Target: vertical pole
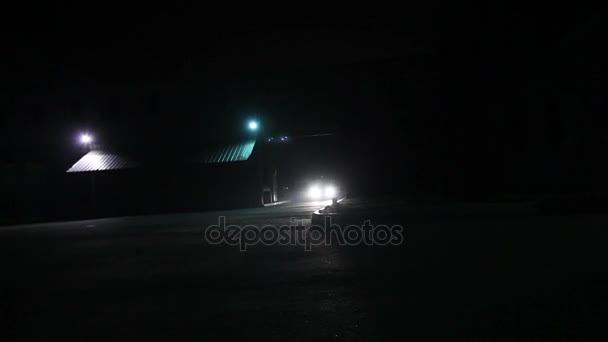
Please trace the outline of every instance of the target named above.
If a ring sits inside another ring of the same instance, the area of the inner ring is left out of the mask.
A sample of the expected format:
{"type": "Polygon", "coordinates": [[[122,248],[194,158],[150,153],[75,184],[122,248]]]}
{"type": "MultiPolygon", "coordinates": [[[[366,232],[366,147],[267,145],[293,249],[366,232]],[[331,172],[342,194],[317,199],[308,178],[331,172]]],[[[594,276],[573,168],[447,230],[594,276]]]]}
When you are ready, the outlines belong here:
{"type": "Polygon", "coordinates": [[[259,143],[259,144],[255,143],[258,147],[257,162],[258,174],[259,182],[260,204],[260,205],[264,206],[264,155],[265,155],[263,150],[264,150],[263,144],[259,143]]]}
{"type": "Polygon", "coordinates": [[[96,182],[95,175],[96,171],[91,171],[90,180],[90,216],[95,218],[96,214],[96,182]]]}
{"type": "Polygon", "coordinates": [[[276,166],[273,170],[272,181],[272,202],[277,202],[278,200],[277,192],[278,184],[277,180],[278,172],[276,166]]]}

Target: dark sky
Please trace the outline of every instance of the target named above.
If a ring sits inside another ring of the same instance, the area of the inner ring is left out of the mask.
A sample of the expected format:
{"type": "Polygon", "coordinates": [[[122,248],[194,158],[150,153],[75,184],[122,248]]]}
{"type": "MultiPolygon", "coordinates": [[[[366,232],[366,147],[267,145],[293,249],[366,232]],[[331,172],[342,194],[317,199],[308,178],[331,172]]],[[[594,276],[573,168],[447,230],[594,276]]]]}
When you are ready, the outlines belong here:
{"type": "Polygon", "coordinates": [[[479,140],[506,138],[549,127],[560,140],[594,126],[572,119],[563,119],[563,96],[572,107],[580,103],[591,117],[606,107],[596,79],[604,70],[601,46],[602,9],[549,6],[523,7],[497,3],[480,7],[452,4],[448,6],[426,2],[397,9],[381,9],[301,5],[244,8],[235,4],[220,8],[203,4],[183,6],[175,5],[57,5],[7,12],[11,20],[5,21],[2,63],[3,147],[6,155],[59,154],[73,144],[77,132],[88,128],[105,143],[116,145],[140,144],[185,145],[235,139],[243,135],[243,122],[254,114],[262,120],[268,133],[304,134],[330,132],[369,136],[398,134],[409,142],[478,144],[479,140]],[[571,121],[580,126],[568,132],[571,121]]]}

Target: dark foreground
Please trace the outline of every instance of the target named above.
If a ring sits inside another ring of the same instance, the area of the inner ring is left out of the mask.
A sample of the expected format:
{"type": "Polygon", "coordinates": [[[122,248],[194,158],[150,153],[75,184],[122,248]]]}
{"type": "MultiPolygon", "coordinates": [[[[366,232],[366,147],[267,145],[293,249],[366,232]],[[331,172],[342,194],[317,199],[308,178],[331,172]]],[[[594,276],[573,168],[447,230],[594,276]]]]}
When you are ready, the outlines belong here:
{"type": "Polygon", "coordinates": [[[608,216],[539,216],[522,213],[450,213],[417,215],[415,210],[403,211],[402,217],[392,218],[407,227],[404,245],[396,247],[361,247],[317,246],[307,253],[302,246],[255,246],[242,254],[237,247],[209,245],[201,241],[201,228],[217,222],[217,215],[225,214],[230,224],[287,224],[290,217],[308,218],[318,204],[222,212],[139,217],[0,228],[1,303],[1,340],[101,340],[154,339],[195,340],[229,338],[284,340],[377,340],[385,338],[438,337],[473,340],[574,340],[594,337],[602,323],[608,318],[605,307],[608,278],[605,271],[608,216]]]}

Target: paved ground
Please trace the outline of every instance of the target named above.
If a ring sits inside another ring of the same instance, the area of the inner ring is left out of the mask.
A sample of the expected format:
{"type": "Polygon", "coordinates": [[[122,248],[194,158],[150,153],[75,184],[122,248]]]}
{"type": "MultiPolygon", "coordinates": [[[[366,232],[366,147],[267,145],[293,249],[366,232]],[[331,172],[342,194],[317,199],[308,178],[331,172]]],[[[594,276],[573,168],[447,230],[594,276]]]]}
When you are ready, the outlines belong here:
{"type": "Polygon", "coordinates": [[[388,247],[357,247],[317,246],[307,253],[302,246],[254,246],[244,253],[232,246],[205,244],[201,239],[201,228],[217,222],[218,216],[225,215],[231,224],[287,224],[290,217],[307,218],[321,203],[219,212],[119,218],[0,228],[1,305],[1,340],[53,340],[57,338],[85,340],[168,338],[179,340],[200,340],[204,338],[266,338],[272,340],[378,340],[389,337],[464,337],[482,340],[544,339],[565,340],[592,336],[592,328],[607,319],[604,294],[608,284],[605,268],[608,216],[536,216],[523,212],[494,211],[486,214],[470,209],[443,211],[436,216],[428,206],[420,216],[413,207],[389,218],[406,226],[405,245],[388,247]]]}

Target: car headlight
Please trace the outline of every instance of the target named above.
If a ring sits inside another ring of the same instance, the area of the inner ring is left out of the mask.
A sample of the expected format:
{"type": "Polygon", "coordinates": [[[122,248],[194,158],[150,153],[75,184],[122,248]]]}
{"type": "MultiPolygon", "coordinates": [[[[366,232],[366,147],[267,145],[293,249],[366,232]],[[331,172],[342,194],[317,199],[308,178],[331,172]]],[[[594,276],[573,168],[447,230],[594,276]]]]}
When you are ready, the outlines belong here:
{"type": "Polygon", "coordinates": [[[327,198],[333,198],[337,196],[337,191],[336,187],[329,185],[330,186],[326,186],[324,190],[324,197],[327,198]]]}
{"type": "Polygon", "coordinates": [[[321,198],[323,194],[320,187],[318,185],[314,185],[310,187],[308,191],[308,197],[312,199],[319,199],[321,198]]]}

